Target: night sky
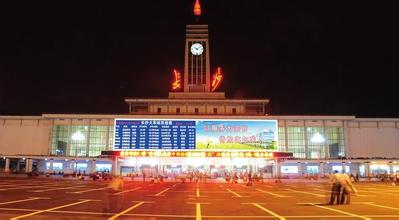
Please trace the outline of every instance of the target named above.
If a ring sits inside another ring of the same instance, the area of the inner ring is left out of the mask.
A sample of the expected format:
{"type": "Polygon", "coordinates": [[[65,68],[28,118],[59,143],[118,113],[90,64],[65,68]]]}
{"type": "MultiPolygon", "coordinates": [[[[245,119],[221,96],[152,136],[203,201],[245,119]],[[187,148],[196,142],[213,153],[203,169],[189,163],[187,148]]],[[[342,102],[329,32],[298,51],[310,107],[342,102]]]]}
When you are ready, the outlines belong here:
{"type": "MultiPolygon", "coordinates": [[[[219,91],[225,91],[228,98],[270,98],[270,114],[275,115],[354,115],[358,117],[399,117],[398,64],[399,18],[396,6],[387,4],[326,1],[297,1],[293,2],[256,0],[240,1],[202,0],[203,14],[200,22],[209,24],[210,39],[211,73],[215,71],[217,66],[222,66],[225,81],[219,91]]],[[[0,5],[0,115],[39,115],[43,113],[123,114],[129,112],[123,98],[166,98],[170,89],[173,67],[183,72],[184,56],[185,25],[193,22],[192,9],[193,0],[164,1],[86,2],[24,3],[0,5]]]]}

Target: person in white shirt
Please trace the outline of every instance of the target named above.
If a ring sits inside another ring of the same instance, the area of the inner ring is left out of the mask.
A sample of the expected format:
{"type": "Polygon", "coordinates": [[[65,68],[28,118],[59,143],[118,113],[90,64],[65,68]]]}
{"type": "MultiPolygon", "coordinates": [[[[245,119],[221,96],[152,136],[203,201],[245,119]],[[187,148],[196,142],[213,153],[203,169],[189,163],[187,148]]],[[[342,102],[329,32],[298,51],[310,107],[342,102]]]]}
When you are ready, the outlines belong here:
{"type": "Polygon", "coordinates": [[[340,202],[340,198],[341,184],[336,175],[337,173],[338,175],[338,171],[335,170],[333,174],[328,174],[329,182],[332,184],[331,193],[329,204],[332,205],[333,205],[335,200],[337,201],[336,204],[339,204],[340,202]]]}
{"type": "Polygon", "coordinates": [[[346,204],[350,204],[350,195],[351,193],[355,194],[358,192],[352,183],[352,182],[349,176],[345,173],[341,174],[337,173],[335,175],[341,186],[341,193],[340,191],[341,196],[339,199],[339,204],[344,204],[342,203],[346,202],[346,204]]]}

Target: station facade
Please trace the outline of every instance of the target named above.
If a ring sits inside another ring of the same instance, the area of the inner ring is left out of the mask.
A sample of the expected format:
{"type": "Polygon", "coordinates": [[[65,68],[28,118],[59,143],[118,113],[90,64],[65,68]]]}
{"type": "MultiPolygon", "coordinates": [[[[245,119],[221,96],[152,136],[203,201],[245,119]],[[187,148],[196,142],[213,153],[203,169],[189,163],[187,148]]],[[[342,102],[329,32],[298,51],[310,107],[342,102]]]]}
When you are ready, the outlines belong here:
{"type": "Polygon", "coordinates": [[[399,118],[357,118],[353,116],[293,116],[269,115],[268,109],[269,99],[227,99],[224,92],[216,92],[224,77],[220,67],[212,69],[215,73],[211,75],[208,25],[199,23],[198,7],[194,10],[197,22],[186,26],[185,54],[183,75],[177,70],[173,70],[174,78],[169,96],[163,99],[133,98],[124,99],[128,107],[128,113],[123,115],[61,114],[45,114],[38,116],[0,116],[0,170],[4,172],[30,172],[77,173],[110,172],[116,175],[127,175],[133,173],[152,175],[166,175],[200,171],[212,177],[219,177],[232,172],[245,172],[262,173],[269,177],[296,176],[311,174],[324,174],[335,170],[367,176],[378,174],[399,172],[399,118]],[[220,135],[216,138],[207,138],[194,133],[191,141],[182,122],[194,121],[197,133],[201,123],[217,132],[221,126],[226,135],[220,135]],[[129,130],[127,139],[123,139],[126,132],[119,131],[118,121],[139,123],[149,129],[141,143],[138,134],[141,130],[129,130]],[[232,132],[246,132],[249,125],[266,122],[275,122],[275,129],[266,128],[251,136],[230,135],[225,129],[232,129],[232,132]],[[179,126],[179,142],[172,142],[174,131],[172,126],[179,126]],[[206,141],[199,147],[200,138],[206,141]],[[161,133],[154,136],[155,129],[161,133]],[[161,128],[169,123],[170,127],[161,128]],[[154,128],[148,127],[153,123],[154,128]]]}
{"type": "Polygon", "coordinates": [[[132,172],[165,173],[178,172],[186,172],[192,170],[202,170],[218,175],[227,171],[238,171],[251,170],[255,172],[264,172],[271,176],[299,176],[305,174],[318,174],[327,173],[333,170],[342,170],[352,173],[356,172],[363,176],[394,172],[399,171],[399,119],[356,118],[352,116],[273,116],[219,115],[146,115],[67,115],[45,114],[40,116],[0,116],[0,169],[4,172],[28,172],[34,170],[41,172],[64,172],[68,173],[79,172],[91,173],[97,171],[109,171],[119,175],[125,175],[132,172]],[[248,156],[248,151],[227,150],[211,151],[169,150],[141,150],[113,151],[115,118],[133,119],[150,118],[156,120],[168,120],[172,118],[237,119],[277,120],[278,126],[278,151],[257,151],[248,156]],[[288,154],[278,158],[278,152],[291,152],[292,156],[288,154]]]}

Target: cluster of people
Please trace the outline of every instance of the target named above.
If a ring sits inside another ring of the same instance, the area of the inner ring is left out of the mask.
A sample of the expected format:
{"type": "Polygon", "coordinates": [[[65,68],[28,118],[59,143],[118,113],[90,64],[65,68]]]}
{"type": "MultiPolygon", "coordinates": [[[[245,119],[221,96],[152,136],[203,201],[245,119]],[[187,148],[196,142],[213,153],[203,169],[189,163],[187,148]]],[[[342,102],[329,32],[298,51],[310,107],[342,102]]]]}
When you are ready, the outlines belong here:
{"type": "Polygon", "coordinates": [[[197,171],[188,172],[187,177],[188,178],[190,182],[205,182],[208,177],[206,174],[206,173],[196,170],[197,171]]]}
{"type": "Polygon", "coordinates": [[[388,181],[392,183],[392,185],[398,185],[399,181],[399,172],[396,172],[396,174],[393,172],[392,171],[389,175],[386,171],[385,173],[376,174],[375,176],[378,180],[379,178],[381,182],[388,182],[388,181]]]}
{"type": "Polygon", "coordinates": [[[329,179],[329,182],[332,184],[331,193],[329,204],[333,205],[336,200],[336,205],[343,204],[350,204],[350,198],[351,194],[356,194],[357,190],[354,186],[351,180],[350,176],[345,173],[338,173],[338,171],[334,171],[334,173],[328,175],[329,179]]]}
{"type": "Polygon", "coordinates": [[[244,172],[236,173],[238,172],[225,173],[225,178],[226,182],[234,183],[238,183],[239,180],[242,180],[242,182],[246,183],[248,186],[253,184],[253,182],[263,182],[263,181],[266,177],[264,172],[263,174],[257,173],[252,173],[251,171],[247,172],[246,171],[244,172]]]}

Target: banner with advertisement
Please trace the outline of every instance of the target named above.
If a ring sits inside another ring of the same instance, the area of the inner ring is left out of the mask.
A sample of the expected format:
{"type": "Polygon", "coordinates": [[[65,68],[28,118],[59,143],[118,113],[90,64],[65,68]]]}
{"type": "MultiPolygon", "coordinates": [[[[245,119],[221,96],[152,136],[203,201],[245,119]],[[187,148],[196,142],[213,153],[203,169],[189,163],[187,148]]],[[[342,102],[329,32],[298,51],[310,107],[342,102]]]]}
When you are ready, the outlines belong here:
{"type": "Polygon", "coordinates": [[[277,150],[278,131],[276,120],[254,120],[212,119],[115,119],[114,136],[114,150],[158,149],[163,150],[264,150],[273,151],[277,150]]]}

